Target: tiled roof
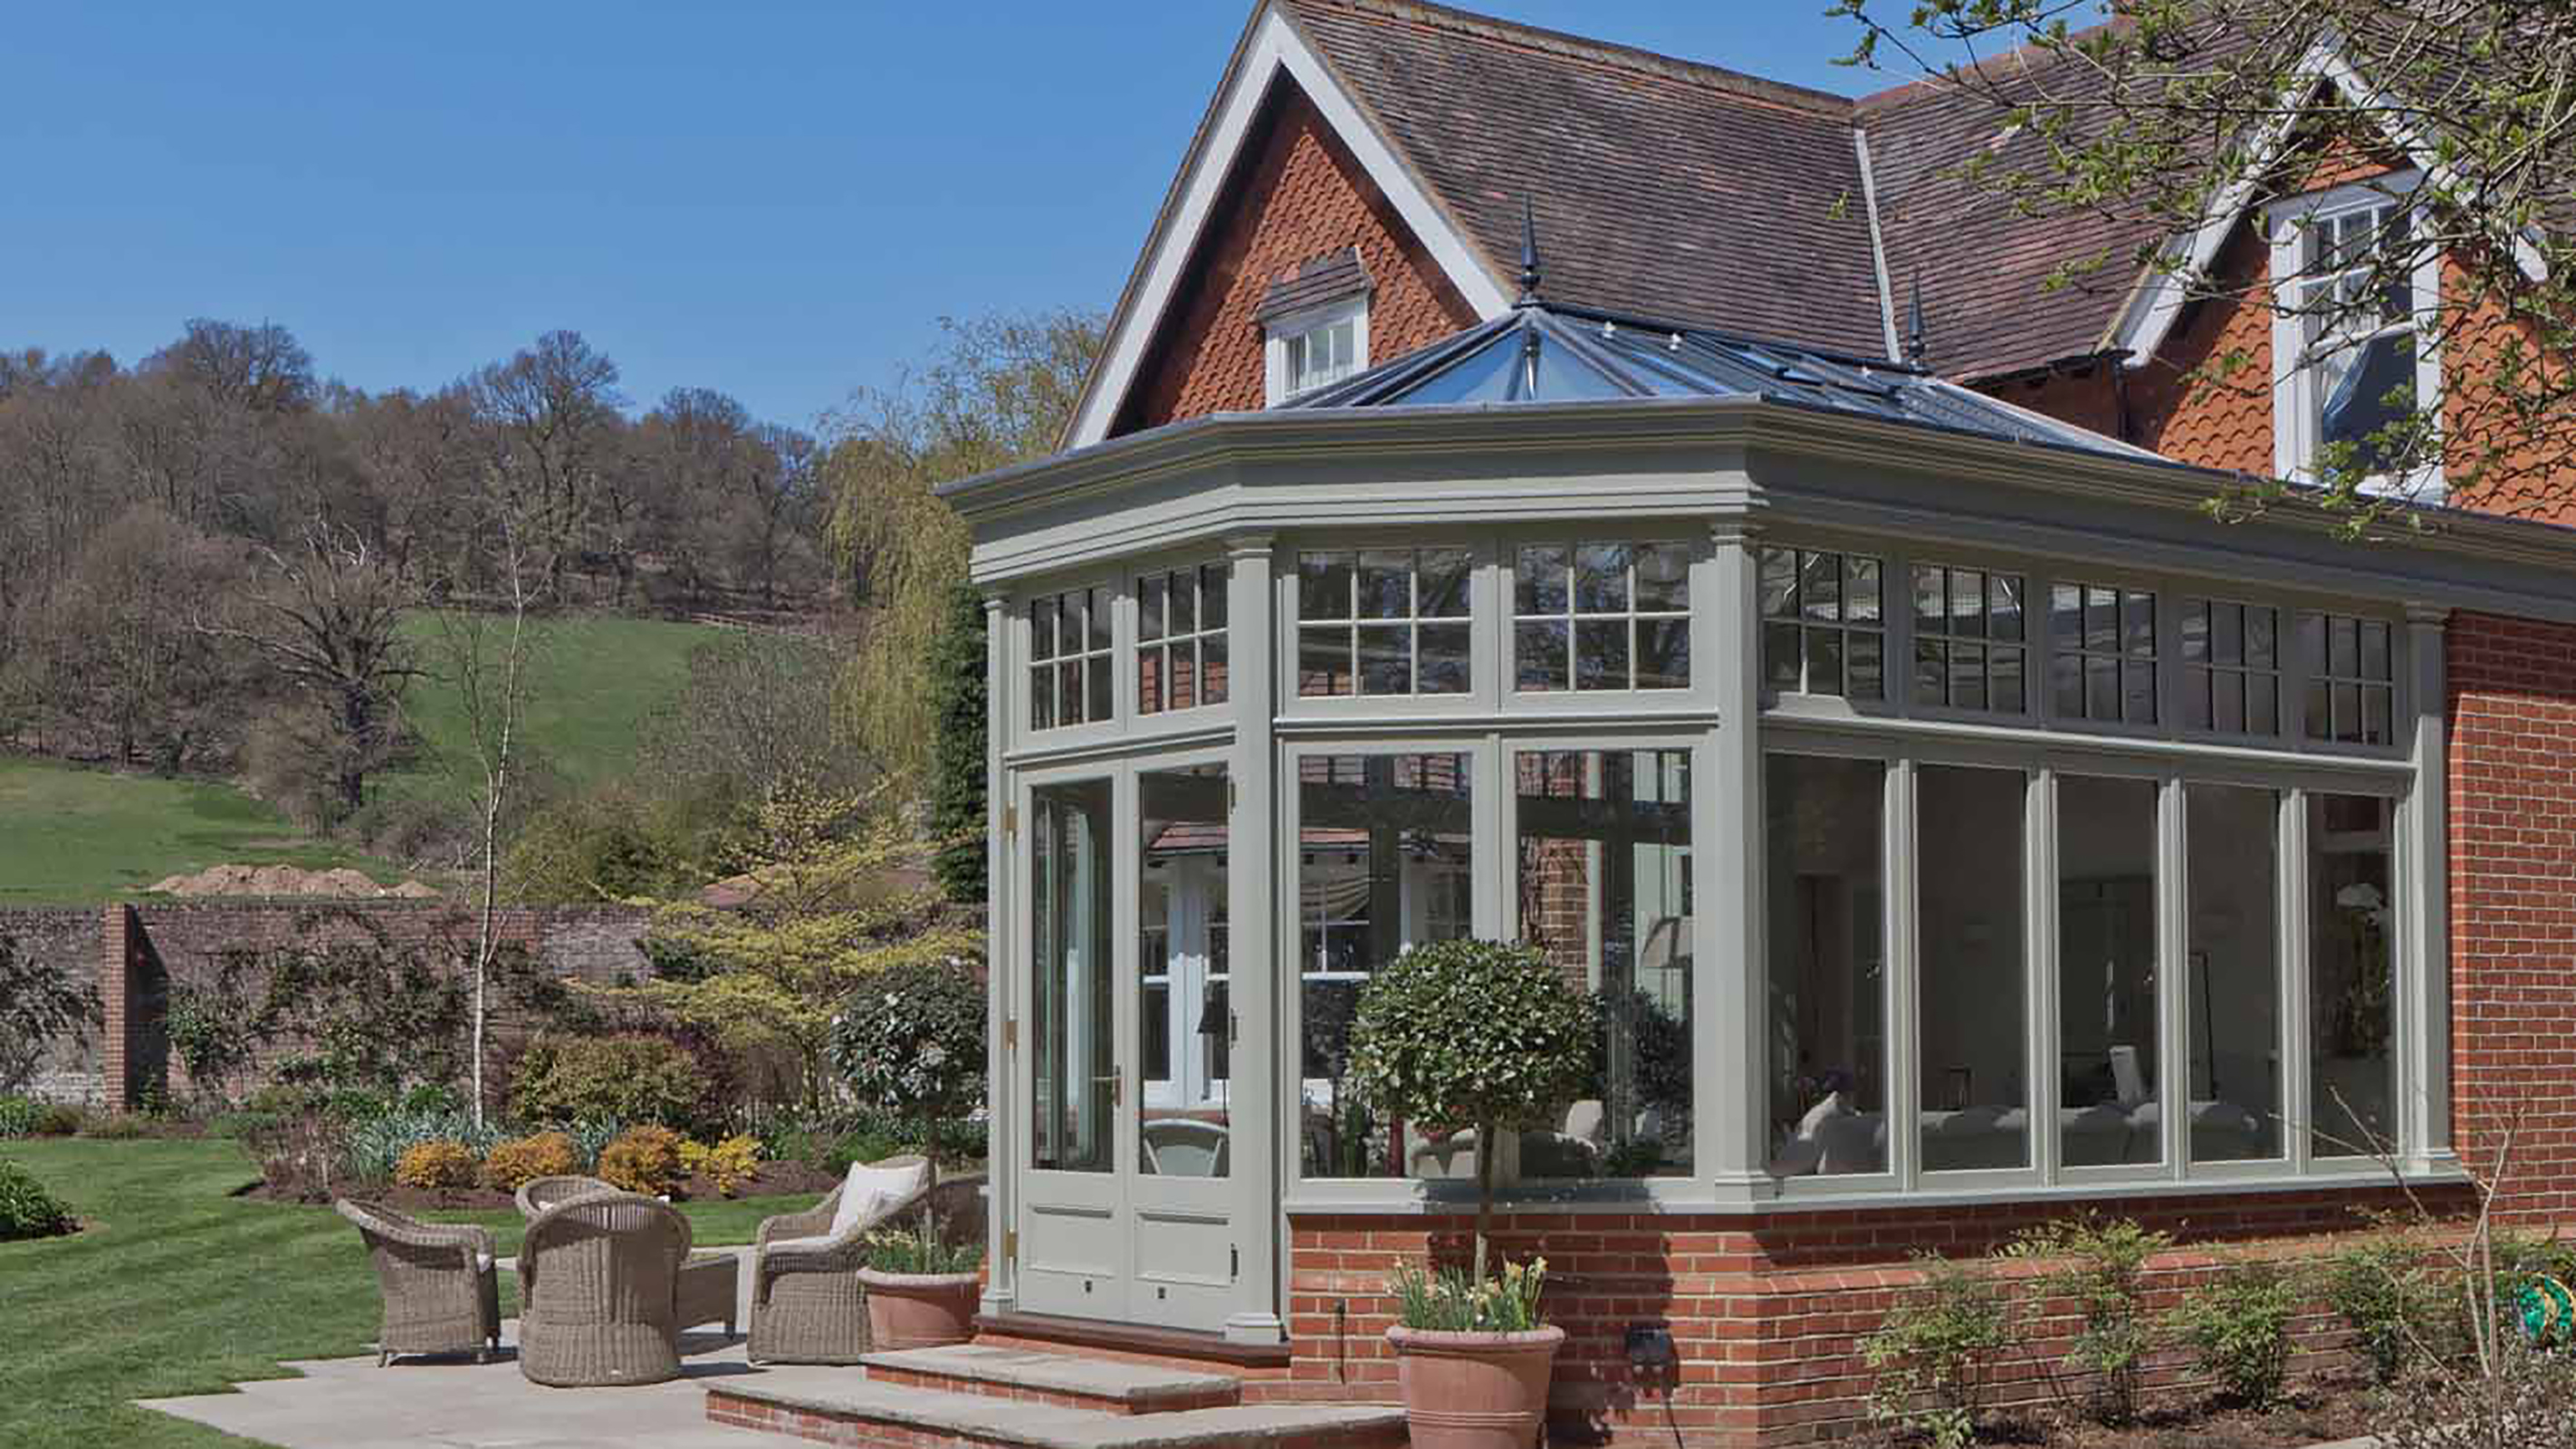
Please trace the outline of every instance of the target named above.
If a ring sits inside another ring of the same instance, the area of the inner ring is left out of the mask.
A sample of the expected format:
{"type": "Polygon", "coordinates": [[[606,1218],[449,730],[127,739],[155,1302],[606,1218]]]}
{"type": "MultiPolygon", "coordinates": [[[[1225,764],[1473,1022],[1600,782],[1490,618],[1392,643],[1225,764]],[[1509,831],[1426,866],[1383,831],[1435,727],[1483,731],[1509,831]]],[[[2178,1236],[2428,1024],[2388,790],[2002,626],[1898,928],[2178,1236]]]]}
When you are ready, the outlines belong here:
{"type": "Polygon", "coordinates": [[[1252,321],[1263,324],[1311,308],[1367,294],[1374,286],[1356,246],[1304,264],[1295,276],[1273,282],[1252,314],[1252,321]]]}
{"type": "Polygon", "coordinates": [[[1828,348],[1875,354],[1885,351],[1885,329],[1848,100],[1717,69],[1408,0],[1280,0],[1282,8],[1470,241],[1505,279],[1518,252],[1523,198],[1533,204],[1552,298],[1807,340],[1828,348]]]}

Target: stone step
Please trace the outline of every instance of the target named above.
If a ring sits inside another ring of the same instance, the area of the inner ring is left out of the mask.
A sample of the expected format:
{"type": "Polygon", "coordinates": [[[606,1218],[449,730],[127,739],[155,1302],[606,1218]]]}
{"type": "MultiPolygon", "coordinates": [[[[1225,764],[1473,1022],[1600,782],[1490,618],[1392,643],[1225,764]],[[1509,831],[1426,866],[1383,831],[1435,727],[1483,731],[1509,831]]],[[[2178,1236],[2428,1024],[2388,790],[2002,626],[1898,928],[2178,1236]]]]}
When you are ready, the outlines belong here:
{"type": "Polygon", "coordinates": [[[845,1370],[816,1372],[783,1368],[709,1381],[705,1413],[711,1422],[830,1444],[878,1449],[933,1449],[960,1445],[986,1449],[1406,1449],[1404,1411],[1394,1406],[1311,1404],[1214,1407],[1131,1415],[854,1379],[845,1370]]]}
{"type": "Polygon", "coordinates": [[[969,1344],[868,1354],[861,1360],[869,1380],[880,1383],[1130,1415],[1233,1406],[1241,1400],[1241,1383],[1234,1376],[1010,1347],[969,1344]]]}

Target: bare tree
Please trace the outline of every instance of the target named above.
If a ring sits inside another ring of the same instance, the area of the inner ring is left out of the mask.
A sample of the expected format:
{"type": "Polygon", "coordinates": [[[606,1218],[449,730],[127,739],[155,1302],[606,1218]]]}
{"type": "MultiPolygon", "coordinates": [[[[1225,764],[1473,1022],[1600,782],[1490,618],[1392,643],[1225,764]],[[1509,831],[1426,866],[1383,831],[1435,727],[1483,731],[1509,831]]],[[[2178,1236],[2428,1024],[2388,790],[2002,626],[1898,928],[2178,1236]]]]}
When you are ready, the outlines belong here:
{"type": "Polygon", "coordinates": [[[211,618],[199,626],[216,637],[238,640],[256,650],[289,688],[313,705],[323,725],[314,745],[333,805],[344,815],[363,805],[366,777],[385,763],[398,739],[402,693],[421,672],[400,629],[401,615],[412,599],[408,585],[364,539],[349,530],[318,522],[308,530],[300,549],[261,549],[262,568],[229,619],[211,618]]]}
{"type": "Polygon", "coordinates": [[[526,521],[548,601],[561,600],[564,576],[598,491],[603,469],[612,464],[611,443],[621,422],[618,366],[574,332],[559,330],[544,334],[534,347],[476,373],[468,386],[478,416],[492,429],[493,463],[514,516],[526,521]]]}

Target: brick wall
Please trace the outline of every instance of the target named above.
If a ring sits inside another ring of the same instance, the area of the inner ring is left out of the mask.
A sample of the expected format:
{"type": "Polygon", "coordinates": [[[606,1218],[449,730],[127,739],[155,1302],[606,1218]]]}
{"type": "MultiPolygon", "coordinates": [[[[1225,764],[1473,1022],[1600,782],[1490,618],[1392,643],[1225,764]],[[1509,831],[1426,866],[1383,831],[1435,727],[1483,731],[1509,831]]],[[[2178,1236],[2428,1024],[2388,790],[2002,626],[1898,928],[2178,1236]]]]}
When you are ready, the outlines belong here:
{"type": "Polygon", "coordinates": [[[1213,215],[1220,219],[1203,239],[1142,370],[1111,432],[1121,434],[1215,411],[1261,408],[1267,391],[1262,335],[1252,317],[1273,281],[1294,276],[1302,265],[1354,246],[1375,285],[1368,322],[1371,363],[1388,360],[1473,324],[1475,315],[1303,94],[1282,78],[1213,215]]]}
{"type": "MultiPolygon", "coordinates": [[[[34,941],[98,984],[104,1023],[84,1043],[62,1043],[42,1085],[45,1095],[125,1109],[156,1084],[178,1095],[189,1087],[183,1068],[170,1058],[161,1019],[171,990],[210,983],[227,953],[380,941],[396,948],[419,948],[430,960],[462,964],[469,960],[477,925],[472,910],[442,901],[286,902],[193,901],[0,913],[0,933],[34,941]]],[[[649,973],[638,945],[649,923],[649,912],[626,906],[544,906],[506,909],[496,924],[502,943],[525,950],[543,973],[605,985],[649,973]]]]}
{"type": "Polygon", "coordinates": [[[2508,1126],[2515,1132],[2517,1167],[2509,1176],[2506,1208],[2516,1218],[2539,1220],[2576,1213],[2576,626],[2459,613],[2447,629],[2450,706],[2449,811],[2453,1095],[2455,1133],[2464,1158],[2485,1163],[2508,1126]]]}
{"type": "MultiPolygon", "coordinates": [[[[0,940],[6,940],[22,959],[53,967],[77,983],[94,983],[98,978],[102,951],[101,912],[87,907],[0,909],[0,940]]],[[[95,1024],[84,1032],[59,1034],[42,1052],[29,1090],[41,1099],[79,1103],[104,1101],[105,1083],[100,1069],[102,1033],[95,1024]]]]}
{"type": "MultiPolygon", "coordinates": [[[[1859,1359],[1859,1342],[1922,1276],[1908,1261],[1917,1252],[1978,1255],[2031,1225],[2087,1206],[2057,1203],[1782,1212],[1750,1217],[1607,1213],[1515,1214],[1503,1218],[1498,1246],[1512,1260],[1545,1256],[1549,1269],[1548,1318],[1569,1331],[1552,1380],[1551,1441],[1717,1449],[1833,1441],[1864,1425],[1872,1377],[1859,1359]],[[1666,1328],[1677,1347],[1677,1369],[1642,1376],[1627,1362],[1626,1332],[1637,1324],[1666,1328]]],[[[1466,1219],[1391,1214],[1291,1216],[1290,1379],[1247,1385],[1248,1401],[1393,1401],[1397,1366],[1383,1335],[1395,1318],[1386,1278],[1400,1259],[1465,1260],[1466,1219]]],[[[2396,1206],[2393,1192],[2367,1189],[2104,1202],[2091,1205],[2173,1233],[2182,1245],[2151,1265],[2151,1302],[2162,1309],[2217,1267],[2209,1247],[2293,1256],[2315,1252],[2364,1222],[2363,1212],[2396,1206]]],[[[2041,1402],[2051,1391],[2037,1363],[2059,1359],[2074,1325],[2071,1304],[2033,1301],[2019,1294],[2032,1354],[2005,1379],[1999,1404],[2041,1402]]],[[[2310,1310],[2295,1329],[2307,1369],[2342,1359],[2348,1335],[2328,1314],[2310,1310]]],[[[2150,1384],[2179,1383],[2187,1376],[2181,1355],[2166,1353],[2155,1362],[2150,1384]]]]}

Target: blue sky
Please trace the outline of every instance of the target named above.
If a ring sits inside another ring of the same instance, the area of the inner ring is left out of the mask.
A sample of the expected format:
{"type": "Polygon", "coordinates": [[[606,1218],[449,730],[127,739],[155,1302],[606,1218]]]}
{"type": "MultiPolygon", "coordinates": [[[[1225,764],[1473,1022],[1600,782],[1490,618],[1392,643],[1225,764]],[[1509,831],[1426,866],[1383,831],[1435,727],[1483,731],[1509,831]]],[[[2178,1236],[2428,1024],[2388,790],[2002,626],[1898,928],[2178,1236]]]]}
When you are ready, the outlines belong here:
{"type": "MultiPolygon", "coordinates": [[[[720,387],[766,418],[806,425],[860,384],[885,385],[933,339],[938,317],[1059,305],[1109,306],[1247,13],[1250,0],[1156,4],[674,3],[211,4],[114,3],[20,7],[0,62],[0,153],[9,157],[11,222],[0,230],[0,346],[107,349],[128,364],[169,340],[190,315],[287,325],[330,373],[366,389],[439,385],[558,326],[578,329],[617,359],[639,404],[678,384],[720,387]]],[[[1822,19],[1823,0],[1489,0],[1476,8],[1846,93],[1886,82],[1830,64],[1850,46],[1848,23],[1822,19]]]]}

